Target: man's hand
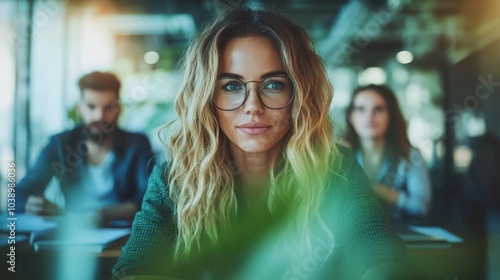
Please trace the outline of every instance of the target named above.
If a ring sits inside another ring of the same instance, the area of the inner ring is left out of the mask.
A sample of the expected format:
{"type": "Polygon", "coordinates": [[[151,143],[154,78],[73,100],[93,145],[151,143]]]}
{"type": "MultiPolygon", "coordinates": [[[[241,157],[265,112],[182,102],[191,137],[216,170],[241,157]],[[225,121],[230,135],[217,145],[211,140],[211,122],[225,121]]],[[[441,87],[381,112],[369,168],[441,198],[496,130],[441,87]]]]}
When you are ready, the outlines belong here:
{"type": "Polygon", "coordinates": [[[43,197],[41,196],[29,196],[26,205],[25,210],[26,208],[26,213],[43,216],[49,216],[60,215],[62,212],[60,208],[55,204],[49,201],[43,197]]]}

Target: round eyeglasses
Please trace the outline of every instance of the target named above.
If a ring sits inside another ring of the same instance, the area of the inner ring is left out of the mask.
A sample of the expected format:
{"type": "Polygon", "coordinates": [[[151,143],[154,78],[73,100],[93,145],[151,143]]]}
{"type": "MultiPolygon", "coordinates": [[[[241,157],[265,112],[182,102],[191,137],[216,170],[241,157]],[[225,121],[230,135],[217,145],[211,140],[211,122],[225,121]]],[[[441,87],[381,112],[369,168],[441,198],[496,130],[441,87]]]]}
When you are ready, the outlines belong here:
{"type": "Polygon", "coordinates": [[[282,109],[290,105],[294,96],[294,89],[293,84],[290,78],[282,76],[272,76],[260,81],[252,81],[244,82],[236,78],[219,78],[216,83],[216,88],[214,96],[214,104],[218,109],[226,111],[236,110],[242,106],[248,97],[247,83],[258,83],[258,95],[260,100],[265,107],[271,109],[282,109]]]}

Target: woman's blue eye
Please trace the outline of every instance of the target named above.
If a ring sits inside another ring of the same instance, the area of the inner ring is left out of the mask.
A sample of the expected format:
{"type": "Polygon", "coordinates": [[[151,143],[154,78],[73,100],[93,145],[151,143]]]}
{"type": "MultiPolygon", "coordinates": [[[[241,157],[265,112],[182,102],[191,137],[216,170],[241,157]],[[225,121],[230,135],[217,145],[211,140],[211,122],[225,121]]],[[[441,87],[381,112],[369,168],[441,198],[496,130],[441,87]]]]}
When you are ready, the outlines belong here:
{"type": "Polygon", "coordinates": [[[222,88],[228,91],[238,91],[242,89],[242,86],[240,84],[232,82],[233,83],[229,83],[227,84],[222,88]]]}
{"type": "Polygon", "coordinates": [[[266,85],[265,89],[274,90],[280,90],[284,88],[284,85],[282,83],[276,82],[271,82],[266,85]]]}

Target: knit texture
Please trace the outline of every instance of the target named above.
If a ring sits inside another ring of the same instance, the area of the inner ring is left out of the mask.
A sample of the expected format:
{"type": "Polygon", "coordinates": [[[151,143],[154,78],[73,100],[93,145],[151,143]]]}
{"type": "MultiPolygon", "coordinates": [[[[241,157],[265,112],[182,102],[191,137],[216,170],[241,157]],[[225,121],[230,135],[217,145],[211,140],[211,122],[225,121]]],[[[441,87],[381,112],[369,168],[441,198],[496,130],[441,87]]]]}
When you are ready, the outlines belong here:
{"type": "MultiPolygon", "coordinates": [[[[336,172],[332,172],[325,198],[320,208],[320,213],[327,227],[333,235],[333,240],[319,231],[318,236],[313,236],[312,250],[310,255],[294,256],[282,246],[263,246],[279,239],[267,238],[277,231],[272,229],[273,221],[262,216],[258,222],[261,226],[255,227],[232,243],[222,246],[220,251],[212,250],[192,263],[176,266],[173,261],[173,249],[176,237],[175,206],[169,197],[167,183],[164,177],[167,165],[156,166],[151,175],[141,211],[137,213],[132,228],[132,234],[113,270],[114,279],[120,279],[128,275],[162,275],[190,279],[419,279],[406,261],[404,244],[394,231],[387,214],[382,208],[370,186],[369,180],[356,161],[351,151],[341,147],[342,167],[336,172]],[[246,275],[240,272],[247,270],[246,275]]],[[[276,223],[276,229],[281,227],[276,223]]]]}

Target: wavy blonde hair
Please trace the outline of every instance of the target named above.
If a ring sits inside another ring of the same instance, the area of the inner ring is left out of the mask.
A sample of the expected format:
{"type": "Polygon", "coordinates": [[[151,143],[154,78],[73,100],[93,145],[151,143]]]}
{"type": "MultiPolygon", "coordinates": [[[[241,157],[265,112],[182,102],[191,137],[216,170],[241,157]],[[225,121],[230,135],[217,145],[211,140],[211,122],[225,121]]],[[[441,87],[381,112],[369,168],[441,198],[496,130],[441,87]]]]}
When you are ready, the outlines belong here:
{"type": "Polygon", "coordinates": [[[165,173],[171,198],[176,206],[176,218],[178,233],[175,249],[177,258],[188,257],[194,249],[200,250],[201,240],[206,238],[215,244],[228,232],[238,210],[237,187],[227,138],[220,129],[212,100],[218,73],[221,52],[227,42],[235,37],[262,36],[272,41],[281,55],[283,65],[294,84],[295,92],[291,116],[292,128],[282,141],[281,156],[272,166],[280,166],[279,170],[275,168],[271,171],[268,205],[272,213],[280,205],[293,205],[294,210],[290,219],[297,235],[306,237],[308,227],[318,215],[318,210],[326,190],[325,176],[340,165],[333,136],[333,126],[329,116],[329,107],[333,94],[324,66],[305,30],[286,17],[273,11],[230,8],[222,11],[216,19],[194,38],[182,62],[184,73],[182,83],[175,105],[177,116],[176,125],[167,124],[169,137],[165,142],[171,159],[170,168],[165,173]]]}

